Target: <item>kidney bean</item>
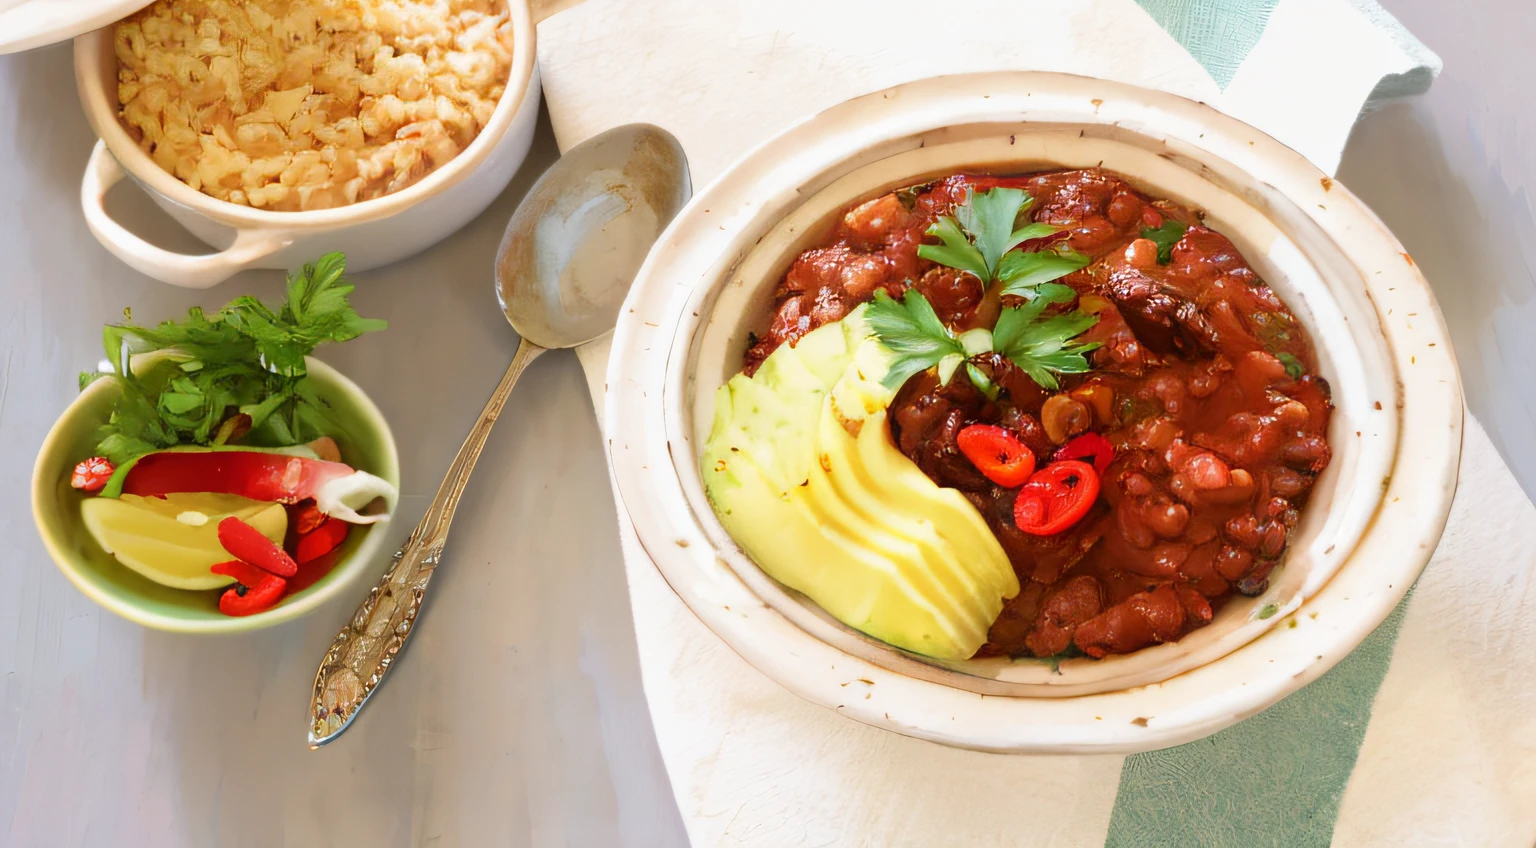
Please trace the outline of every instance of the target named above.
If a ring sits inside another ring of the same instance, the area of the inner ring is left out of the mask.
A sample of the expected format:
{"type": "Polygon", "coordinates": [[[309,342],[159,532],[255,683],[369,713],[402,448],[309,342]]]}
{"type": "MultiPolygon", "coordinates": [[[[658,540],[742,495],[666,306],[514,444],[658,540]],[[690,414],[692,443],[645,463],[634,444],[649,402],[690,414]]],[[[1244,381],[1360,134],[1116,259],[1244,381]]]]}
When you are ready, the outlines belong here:
{"type": "Polygon", "coordinates": [[[1207,597],[1192,587],[1180,584],[1173,587],[1185,612],[1185,625],[1191,627],[1198,627],[1210,622],[1213,617],[1213,610],[1207,597]]]}
{"type": "Polygon", "coordinates": [[[1305,404],[1295,400],[1287,400],[1275,408],[1273,415],[1282,425],[1291,428],[1300,428],[1307,424],[1312,414],[1305,404]]]}
{"type": "Polygon", "coordinates": [[[1283,523],[1275,521],[1261,525],[1259,543],[1256,553],[1262,558],[1277,559],[1284,550],[1287,542],[1287,529],[1283,523]]]}
{"type": "Polygon", "coordinates": [[[1266,591],[1269,585],[1268,576],[1277,564],[1276,560],[1259,560],[1250,573],[1237,582],[1236,587],[1239,593],[1251,597],[1261,595],[1266,591]]]}
{"type": "Polygon", "coordinates": [[[1237,545],[1251,551],[1257,549],[1260,539],[1258,521],[1251,515],[1241,515],[1228,521],[1224,528],[1227,538],[1237,545]]]}
{"type": "Polygon", "coordinates": [[[843,224],[850,234],[871,245],[884,243],[892,232],[906,227],[909,223],[910,213],[894,192],[866,202],[850,210],[844,215],[843,224]]]}
{"type": "Polygon", "coordinates": [[[1289,469],[1279,469],[1270,476],[1270,491],[1279,496],[1286,498],[1293,498],[1307,491],[1311,486],[1311,480],[1296,471],[1289,469]]]}
{"type": "Polygon", "coordinates": [[[1145,500],[1142,504],[1143,520],[1155,535],[1165,539],[1174,539],[1179,537],[1188,525],[1190,516],[1189,510],[1185,505],[1177,503],[1162,495],[1157,495],[1145,500]]]}
{"type": "Polygon", "coordinates": [[[1157,491],[1156,485],[1144,474],[1133,471],[1127,471],[1121,475],[1120,482],[1121,487],[1126,494],[1135,497],[1144,497],[1152,494],[1157,491]]]}
{"type": "Polygon", "coordinates": [[[852,257],[840,270],[840,280],[846,297],[858,302],[872,298],[876,290],[885,283],[889,276],[888,262],[883,256],[876,254],[868,254],[852,257]]]}
{"type": "Polygon", "coordinates": [[[1150,548],[1156,541],[1156,537],[1134,499],[1122,502],[1115,511],[1116,523],[1123,537],[1134,547],[1143,549],[1150,548]]]}
{"type": "Polygon", "coordinates": [[[1174,576],[1189,557],[1192,550],[1192,546],[1185,544],[1162,543],[1155,546],[1152,550],[1152,557],[1151,562],[1154,570],[1163,576],[1174,576]]]}
{"type": "Polygon", "coordinates": [[[1218,573],[1227,580],[1232,581],[1239,580],[1251,568],[1253,561],[1252,553],[1230,545],[1225,545],[1217,554],[1215,560],[1215,566],[1218,573]]]}
{"type": "Polygon", "coordinates": [[[973,275],[944,267],[934,267],[925,272],[914,287],[927,298],[940,319],[948,323],[957,323],[971,315],[980,305],[985,295],[985,290],[981,282],[973,275]]]}
{"type": "Polygon", "coordinates": [[[1315,436],[1303,436],[1284,446],[1280,452],[1280,460],[1292,468],[1306,471],[1319,472],[1326,466],[1330,458],[1330,450],[1325,440],[1315,436]]]}
{"type": "Polygon", "coordinates": [[[1198,513],[1193,515],[1191,520],[1186,530],[1186,536],[1193,544],[1202,545],[1216,538],[1219,531],[1217,525],[1206,517],[1198,513]]]}
{"type": "Polygon", "coordinates": [[[1163,585],[1152,590],[1135,594],[1079,626],[1076,631],[1074,640],[1078,647],[1090,656],[1098,658],[1113,653],[1128,653],[1150,644],[1176,640],[1182,633],[1185,621],[1185,610],[1172,586],[1163,585]]]}
{"type": "Polygon", "coordinates": [[[1081,624],[1098,615],[1102,607],[1102,588],[1097,580],[1090,576],[1080,575],[1068,581],[1046,599],[1033,629],[1025,640],[1026,647],[1037,657],[1047,657],[1062,653],[1071,644],[1074,633],[1081,624]]]}

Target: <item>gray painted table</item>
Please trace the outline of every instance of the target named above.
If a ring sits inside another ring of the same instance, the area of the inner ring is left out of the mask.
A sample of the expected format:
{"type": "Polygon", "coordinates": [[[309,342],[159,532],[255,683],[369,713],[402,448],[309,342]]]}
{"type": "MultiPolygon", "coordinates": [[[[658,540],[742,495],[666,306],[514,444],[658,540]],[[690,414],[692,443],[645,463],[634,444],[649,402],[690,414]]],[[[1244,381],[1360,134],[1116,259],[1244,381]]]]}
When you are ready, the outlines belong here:
{"type": "MultiPolygon", "coordinates": [[[[308,751],[304,737],[309,687],[319,658],[361,594],[291,624],[233,638],[198,638],[149,631],[97,608],[51,566],[32,525],[28,497],[32,460],[54,417],[72,398],[76,372],[100,360],[100,328],[129,306],[141,322],[182,314],[189,305],[215,307],[244,291],[272,299],[282,291],[280,272],[249,272],[209,292],[188,292],[150,280],[119,263],[89,236],[78,208],[79,179],[94,138],[76,104],[69,49],[63,46],[0,58],[0,439],[0,529],[12,552],[0,562],[0,816],[0,845],[206,846],[211,845],[679,845],[685,841],[642,696],[613,503],[588,389],[574,355],[544,356],[522,379],[471,482],[421,627],[398,670],[346,737],[319,752],[308,751]]],[[[391,550],[419,519],[451,458],[517,345],[492,295],[492,263],[505,223],[530,182],[557,154],[545,120],[524,171],[482,217],[428,252],[383,270],[355,276],[359,311],[391,320],[390,329],[320,355],[354,378],[380,405],[401,445],[403,491],[391,550]]],[[[129,184],[109,198],[116,215],[163,246],[197,253],[200,247],[129,184]]]]}
{"type": "MultiPolygon", "coordinates": [[[[573,356],[547,356],[525,377],[472,482],[425,622],[403,665],[354,731],[321,753],[303,746],[303,713],[313,665],[351,605],[337,604],[293,624],[245,637],[204,640],[149,632],[98,610],[50,566],[32,527],[27,496],[32,459],[53,417],[73,395],[74,373],[99,358],[99,327],[129,305],[144,320],[220,304],[239,291],[275,296],[281,275],[253,272],[208,293],[188,293],[146,279],[112,259],[86,232],[78,210],[78,184],[93,139],[75,103],[68,49],[60,47],[0,58],[0,440],[0,529],[14,545],[0,576],[0,845],[671,845],[683,842],[680,821],[657,754],[641,689],[611,500],[585,382],[573,356]]],[[[1536,103],[1522,85],[1532,69],[1520,39],[1536,29],[1536,6],[1501,0],[1498,14],[1448,15],[1434,0],[1384,0],[1384,5],[1444,58],[1447,70],[1427,97],[1365,117],[1346,151],[1339,175],[1393,227],[1436,287],[1457,344],[1470,403],[1529,494],[1536,488],[1536,332],[1536,227],[1527,188],[1536,184],[1536,103]]],[[[348,345],[327,357],[372,393],[402,442],[404,490],[395,537],[408,531],[516,344],[490,298],[490,263],[504,223],[531,179],[556,154],[545,126],[523,175],[470,227],[417,258],[357,277],[362,312],[391,318],[392,330],[348,345]]],[[[191,251],[198,246],[128,186],[113,194],[114,209],[158,243],[191,251]]]]}

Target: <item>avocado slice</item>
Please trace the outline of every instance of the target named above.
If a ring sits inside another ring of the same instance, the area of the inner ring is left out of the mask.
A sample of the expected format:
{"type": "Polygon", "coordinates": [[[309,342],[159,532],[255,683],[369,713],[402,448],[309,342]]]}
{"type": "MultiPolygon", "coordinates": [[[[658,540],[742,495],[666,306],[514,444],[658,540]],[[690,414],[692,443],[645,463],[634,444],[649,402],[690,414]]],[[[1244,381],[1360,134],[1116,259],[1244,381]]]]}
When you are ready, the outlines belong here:
{"type": "Polygon", "coordinates": [[[885,412],[895,393],[881,382],[889,368],[889,353],[869,336],[862,309],[776,350],[751,379],[739,374],[718,391],[714,426],[701,455],[705,489],[719,518],[743,549],[772,577],[810,597],[835,618],[874,637],[913,652],[944,659],[963,659],[980,647],[1004,600],[1020,589],[1010,562],[980,515],[958,491],[938,487],[895,447],[889,435],[885,412]]]}

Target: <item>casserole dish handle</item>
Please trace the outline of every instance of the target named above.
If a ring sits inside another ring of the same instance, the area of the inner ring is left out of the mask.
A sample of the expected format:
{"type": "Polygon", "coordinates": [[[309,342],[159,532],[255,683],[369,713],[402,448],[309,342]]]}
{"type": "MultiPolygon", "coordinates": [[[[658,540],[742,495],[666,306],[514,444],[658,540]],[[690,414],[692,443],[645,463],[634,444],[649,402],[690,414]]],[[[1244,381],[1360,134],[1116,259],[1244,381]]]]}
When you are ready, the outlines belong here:
{"type": "Polygon", "coordinates": [[[121,260],[138,271],[167,283],[188,288],[205,288],[213,286],[293,242],[292,236],[286,233],[260,230],[239,230],[233,243],[221,252],[203,255],[185,255],[159,248],[136,236],[110,217],[103,206],[106,193],[126,175],[119,163],[107,150],[104,142],[97,141],[82,181],[81,200],[85,220],[90,230],[100,243],[121,260]]]}

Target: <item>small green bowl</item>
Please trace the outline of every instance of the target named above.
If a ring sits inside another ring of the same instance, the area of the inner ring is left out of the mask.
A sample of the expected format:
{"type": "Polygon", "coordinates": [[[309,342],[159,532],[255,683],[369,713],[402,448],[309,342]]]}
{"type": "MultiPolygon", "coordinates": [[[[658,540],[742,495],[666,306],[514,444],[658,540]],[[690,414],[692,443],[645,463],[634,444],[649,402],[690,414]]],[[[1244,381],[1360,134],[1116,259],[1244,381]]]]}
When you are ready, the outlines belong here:
{"type": "MultiPolygon", "coordinates": [[[[227,633],[257,630],[305,615],[344,591],[377,563],[385,538],[383,523],[355,526],[342,547],[342,553],[331,571],[311,586],[288,597],[268,611],[245,617],[228,617],[218,610],[219,591],[181,591],[157,584],[125,566],[99,547],[84,527],[80,506],[86,496],[68,485],[73,466],[94,453],[97,429],[107,418],[121,389],[116,380],[98,380],[83,391],[58,419],[43,444],[34,467],[32,490],[33,515],[45,546],[60,570],[85,594],[112,612],[148,627],[172,632],[227,633]]],[[[391,430],[376,406],[357,385],[331,367],[312,358],[307,361],[309,373],[345,436],[337,438],[344,462],[371,473],[399,488],[399,461],[391,430]]]]}

